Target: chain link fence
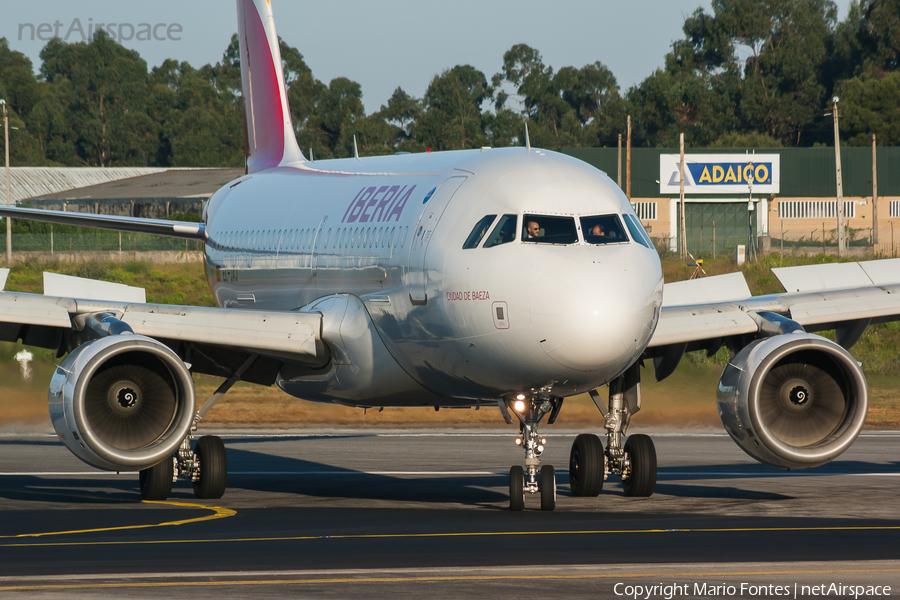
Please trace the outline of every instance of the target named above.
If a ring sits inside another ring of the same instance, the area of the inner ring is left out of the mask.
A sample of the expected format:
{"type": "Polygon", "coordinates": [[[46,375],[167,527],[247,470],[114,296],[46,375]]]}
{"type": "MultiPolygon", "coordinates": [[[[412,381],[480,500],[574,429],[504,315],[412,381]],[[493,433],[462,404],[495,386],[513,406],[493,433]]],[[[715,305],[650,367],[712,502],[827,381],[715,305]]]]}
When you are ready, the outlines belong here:
{"type": "Polygon", "coordinates": [[[117,251],[128,252],[169,251],[183,251],[202,250],[202,243],[194,240],[183,240],[167,237],[101,230],[66,233],[59,232],[37,233],[12,233],[12,252],[44,252],[48,253],[117,251]]]}

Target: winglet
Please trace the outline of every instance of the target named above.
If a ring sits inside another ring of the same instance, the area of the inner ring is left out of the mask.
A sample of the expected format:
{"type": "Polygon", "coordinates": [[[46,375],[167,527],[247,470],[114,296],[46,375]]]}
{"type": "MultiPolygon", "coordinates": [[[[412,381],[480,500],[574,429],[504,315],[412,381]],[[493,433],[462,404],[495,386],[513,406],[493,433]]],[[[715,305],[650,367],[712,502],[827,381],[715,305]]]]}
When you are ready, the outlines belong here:
{"type": "Polygon", "coordinates": [[[247,140],[247,169],[249,173],[279,166],[297,165],[305,161],[295,137],[287,97],[278,38],[275,30],[273,15],[269,0],[237,0],[237,10],[245,126],[247,140]]]}
{"type": "Polygon", "coordinates": [[[527,125],[527,121],[525,124],[525,141],[526,149],[530,152],[531,147],[528,129],[527,125]]]}

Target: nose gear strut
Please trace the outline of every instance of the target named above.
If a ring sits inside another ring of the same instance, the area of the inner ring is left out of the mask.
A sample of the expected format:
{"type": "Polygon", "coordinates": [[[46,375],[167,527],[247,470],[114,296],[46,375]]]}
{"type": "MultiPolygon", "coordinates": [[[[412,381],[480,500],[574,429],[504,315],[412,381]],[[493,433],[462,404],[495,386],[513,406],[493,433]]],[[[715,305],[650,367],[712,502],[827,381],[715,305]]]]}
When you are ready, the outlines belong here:
{"type": "Polygon", "coordinates": [[[529,398],[503,399],[499,401],[500,409],[507,423],[511,423],[510,410],[520,421],[519,434],[515,442],[525,450],[524,469],[517,465],[510,468],[510,511],[520,511],[524,509],[524,493],[541,494],[541,510],[554,511],[556,503],[556,485],[554,468],[549,465],[540,466],[540,458],[548,441],[539,435],[538,426],[545,415],[549,415],[547,421],[549,425],[555,421],[562,404],[562,398],[551,398],[538,394],[529,398]],[[516,404],[520,405],[521,410],[516,410],[516,404]]]}

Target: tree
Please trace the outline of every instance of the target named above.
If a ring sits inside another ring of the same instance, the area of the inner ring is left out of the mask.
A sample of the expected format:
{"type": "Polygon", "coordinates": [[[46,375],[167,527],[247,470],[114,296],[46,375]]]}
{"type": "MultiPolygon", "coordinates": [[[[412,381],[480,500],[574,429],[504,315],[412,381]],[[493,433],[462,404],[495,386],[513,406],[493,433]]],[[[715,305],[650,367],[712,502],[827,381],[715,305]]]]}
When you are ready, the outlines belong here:
{"type": "Polygon", "coordinates": [[[393,143],[398,149],[411,139],[412,127],[420,117],[423,109],[421,101],[408,95],[402,88],[397,87],[386,105],[382,106],[378,114],[383,119],[393,128],[393,143]]]}
{"type": "Polygon", "coordinates": [[[710,143],[733,131],[758,132],[792,145],[801,145],[817,132],[828,87],[826,71],[837,9],[831,0],[712,0],[712,15],[699,8],[684,24],[685,39],[676,43],[667,58],[665,71],[655,73],[628,96],[643,114],[643,124],[653,142],[671,144],[674,130],[694,128],[691,138],[693,144],[710,143]]]}
{"type": "MultiPolygon", "coordinates": [[[[6,101],[10,129],[10,162],[14,165],[42,164],[43,159],[38,142],[27,126],[27,117],[40,97],[40,85],[33,74],[31,61],[21,53],[10,50],[7,38],[0,38],[0,97],[6,101]]],[[[0,157],[5,151],[4,147],[5,141],[0,131],[0,157]]]]}
{"type": "Polygon", "coordinates": [[[900,145],[900,71],[895,71],[880,79],[869,77],[856,77],[842,82],[838,89],[842,136],[848,145],[868,146],[871,142],[871,135],[875,133],[878,144],[892,146],[900,145]]]}
{"type": "Polygon", "coordinates": [[[412,129],[413,137],[428,149],[439,150],[462,149],[484,146],[486,142],[483,117],[481,110],[482,103],[491,97],[491,90],[483,73],[469,65],[458,65],[434,77],[426,91],[424,99],[424,111],[412,129]]]}
{"type": "Polygon", "coordinates": [[[627,97],[633,119],[636,139],[644,145],[660,147],[675,147],[678,143],[680,133],[684,133],[687,145],[704,146],[712,144],[726,134],[741,128],[736,114],[740,95],[740,76],[735,66],[716,66],[719,57],[728,54],[724,50],[702,47],[688,41],[681,41],[674,44],[672,52],[666,55],[664,69],[659,69],[628,92],[627,97]]]}
{"type": "MultiPolygon", "coordinates": [[[[598,61],[580,68],[564,67],[554,74],[553,68],[544,66],[539,51],[524,44],[517,44],[504,54],[503,70],[491,80],[498,91],[504,81],[512,85],[523,104],[523,116],[530,121],[531,139],[535,145],[552,148],[613,143],[625,117],[625,104],[619,93],[616,79],[606,66],[598,61]]],[[[497,92],[495,106],[499,111],[508,97],[502,90],[497,92]]]]}
{"type": "Polygon", "coordinates": [[[149,164],[157,142],[156,124],[149,118],[144,109],[149,90],[146,64],[135,51],[127,50],[113,40],[101,28],[90,43],[67,44],[58,38],[51,40],[40,53],[43,61],[41,73],[49,84],[64,85],[65,80],[71,84],[71,93],[67,95],[68,104],[66,114],[71,132],[75,161],[82,164],[103,166],[149,164]]]}

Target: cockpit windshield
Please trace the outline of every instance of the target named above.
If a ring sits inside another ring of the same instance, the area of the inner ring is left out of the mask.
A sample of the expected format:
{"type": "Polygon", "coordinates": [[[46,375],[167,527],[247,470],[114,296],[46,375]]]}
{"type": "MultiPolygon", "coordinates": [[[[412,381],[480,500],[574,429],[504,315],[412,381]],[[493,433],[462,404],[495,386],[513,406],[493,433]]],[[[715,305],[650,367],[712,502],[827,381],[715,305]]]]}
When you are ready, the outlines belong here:
{"type": "Polygon", "coordinates": [[[488,248],[508,243],[515,240],[516,231],[517,215],[513,214],[508,214],[501,217],[488,238],[483,247],[488,248]]]}
{"type": "Polygon", "coordinates": [[[600,216],[581,217],[580,220],[585,242],[591,244],[603,244],[629,242],[629,240],[622,225],[621,221],[617,215],[598,215],[600,216]]]}
{"type": "Polygon", "coordinates": [[[476,248],[481,241],[493,221],[496,217],[496,215],[487,215],[477,222],[463,245],[463,249],[469,249],[476,248]]]}
{"type": "Polygon", "coordinates": [[[574,218],[532,214],[525,214],[523,222],[522,241],[529,243],[556,244],[573,244],[578,242],[578,238],[574,218]]]}

